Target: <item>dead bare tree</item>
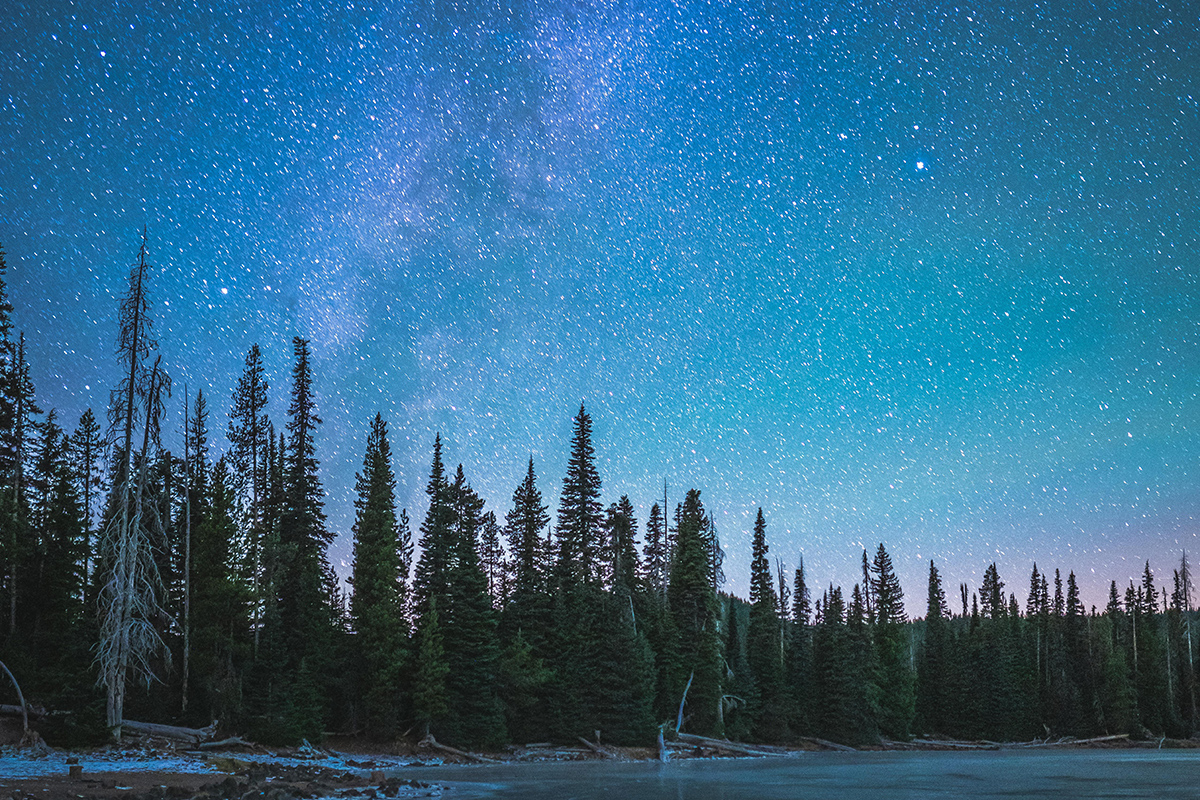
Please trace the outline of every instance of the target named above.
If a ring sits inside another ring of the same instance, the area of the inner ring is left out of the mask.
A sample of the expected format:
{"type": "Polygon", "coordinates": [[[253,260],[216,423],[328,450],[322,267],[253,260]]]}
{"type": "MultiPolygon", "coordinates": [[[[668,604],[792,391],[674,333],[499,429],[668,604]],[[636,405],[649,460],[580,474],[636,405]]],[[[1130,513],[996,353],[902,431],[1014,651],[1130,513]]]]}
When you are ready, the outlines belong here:
{"type": "Polygon", "coordinates": [[[131,273],[129,291],[121,302],[119,314],[118,354],[127,367],[110,403],[110,445],[114,454],[115,469],[111,513],[99,539],[100,563],[106,571],[99,597],[100,638],[97,644],[98,682],[105,686],[107,697],[107,724],[115,740],[120,740],[125,690],[130,670],[149,681],[154,678],[150,661],[155,653],[166,650],[153,621],[165,615],[158,602],[162,582],[153,554],[153,546],[163,535],[164,527],[155,504],[148,501],[149,468],[158,449],[163,397],[170,394],[170,378],[161,370],[161,355],[149,371],[144,364],[156,344],[150,337],[149,303],[146,296],[147,244],[144,230],[137,261],[131,273]],[[141,452],[135,455],[132,439],[140,416],[144,417],[141,452]]]}

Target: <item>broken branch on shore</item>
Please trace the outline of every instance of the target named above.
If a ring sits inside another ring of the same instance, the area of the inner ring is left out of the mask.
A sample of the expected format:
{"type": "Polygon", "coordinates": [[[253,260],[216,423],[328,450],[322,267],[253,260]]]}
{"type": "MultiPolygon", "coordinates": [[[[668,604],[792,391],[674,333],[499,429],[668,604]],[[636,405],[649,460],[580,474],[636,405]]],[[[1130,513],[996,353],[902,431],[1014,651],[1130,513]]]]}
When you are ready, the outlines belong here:
{"type": "Polygon", "coordinates": [[[492,759],[445,745],[438,742],[432,734],[427,734],[418,744],[419,747],[427,747],[481,763],[500,763],[492,759]]]}
{"type": "Polygon", "coordinates": [[[1083,745],[1111,741],[1122,740],[1131,738],[1129,734],[1119,734],[1115,735],[1109,735],[1084,739],[1063,738],[1053,742],[1027,743],[1022,743],[1008,746],[1014,747],[1025,748],[1067,746],[1083,745]]]}
{"type": "Polygon", "coordinates": [[[594,753],[608,759],[621,759],[621,756],[603,747],[596,743],[591,742],[582,736],[577,736],[578,740],[594,753]]]}
{"type": "Polygon", "coordinates": [[[728,741],[684,733],[679,733],[676,738],[685,743],[743,755],[758,756],[776,756],[786,754],[787,751],[776,749],[769,750],[759,747],[745,745],[728,741]]]}
{"type": "Polygon", "coordinates": [[[127,720],[123,720],[120,725],[127,732],[139,735],[171,739],[189,744],[196,745],[212,739],[217,729],[217,721],[203,729],[198,729],[154,723],[147,723],[127,720]]]}

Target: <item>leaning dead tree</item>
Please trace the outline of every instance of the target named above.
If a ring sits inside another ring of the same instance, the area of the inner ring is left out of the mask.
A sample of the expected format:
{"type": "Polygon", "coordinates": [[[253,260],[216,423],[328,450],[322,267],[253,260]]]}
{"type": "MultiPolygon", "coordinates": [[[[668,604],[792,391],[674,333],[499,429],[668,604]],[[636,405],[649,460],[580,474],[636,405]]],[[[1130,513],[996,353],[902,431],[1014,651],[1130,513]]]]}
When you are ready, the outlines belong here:
{"type": "Polygon", "coordinates": [[[105,574],[99,598],[100,638],[97,647],[99,682],[106,688],[106,722],[114,738],[120,740],[125,690],[131,671],[148,682],[153,679],[152,656],[165,649],[153,621],[166,615],[159,606],[161,580],[154,557],[154,545],[164,537],[164,525],[150,496],[150,467],[159,450],[159,429],[163,397],[170,395],[170,379],[161,369],[160,356],[148,370],[145,363],[156,344],[150,336],[149,304],[146,297],[146,235],[144,231],[138,259],[131,273],[128,293],[122,300],[119,312],[118,353],[124,367],[122,380],[112,394],[109,437],[115,469],[110,515],[99,539],[99,564],[105,574]],[[141,420],[141,452],[134,453],[134,436],[141,420]]]}

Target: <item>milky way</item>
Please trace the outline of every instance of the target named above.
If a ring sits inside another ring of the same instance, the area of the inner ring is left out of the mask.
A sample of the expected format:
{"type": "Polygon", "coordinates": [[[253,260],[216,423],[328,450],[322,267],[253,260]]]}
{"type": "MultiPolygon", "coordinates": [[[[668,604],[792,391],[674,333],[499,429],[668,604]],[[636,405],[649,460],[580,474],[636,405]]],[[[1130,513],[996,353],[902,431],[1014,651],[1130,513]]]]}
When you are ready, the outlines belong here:
{"type": "Polygon", "coordinates": [[[746,591],[752,514],[763,505],[773,554],[793,569],[802,553],[812,584],[854,583],[862,549],[886,543],[916,612],[930,557],[950,583],[976,583],[992,560],[1023,603],[1031,564],[1079,572],[1086,601],[1100,604],[1111,578],[1123,585],[1149,559],[1164,579],[1183,548],[1200,551],[1200,338],[1197,334],[1200,22],[1190,4],[1100,3],[514,3],[190,4],[176,15],[153,3],[12,1],[0,13],[0,229],[17,326],[26,333],[39,400],[72,425],[87,406],[102,410],[115,379],[115,310],[144,225],[148,227],[158,336],[177,391],[165,429],[179,440],[183,386],[206,391],[218,435],[247,348],[260,342],[268,365],[275,421],[286,411],[292,335],[311,338],[320,414],[319,451],[337,562],[348,559],[353,485],[371,415],[380,410],[391,424],[400,502],[419,520],[434,432],[492,508],[503,514],[531,453],[552,505],[565,468],[572,416],[582,400],[592,414],[605,503],[629,493],[644,523],[651,502],[700,487],[727,551],[728,589],[746,591]]]}

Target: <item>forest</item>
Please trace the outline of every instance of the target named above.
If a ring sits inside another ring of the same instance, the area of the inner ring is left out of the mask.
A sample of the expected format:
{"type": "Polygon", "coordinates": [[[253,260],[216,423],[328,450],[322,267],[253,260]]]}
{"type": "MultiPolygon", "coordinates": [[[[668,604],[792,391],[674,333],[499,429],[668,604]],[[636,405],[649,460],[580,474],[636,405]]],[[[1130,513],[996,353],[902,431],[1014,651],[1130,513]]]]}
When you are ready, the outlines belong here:
{"type": "MultiPolygon", "coordinates": [[[[309,341],[294,338],[286,420],[267,418],[269,383],[258,344],[250,348],[226,416],[212,411],[202,391],[184,399],[187,423],[182,454],[164,448],[160,428],[172,385],[156,344],[145,236],[111,333],[121,376],[104,410],[87,412],[72,426],[38,404],[22,333],[13,330],[13,306],[0,282],[0,655],[29,700],[53,712],[39,722],[45,739],[60,746],[120,739],[123,720],[202,726],[216,719],[223,730],[272,744],[348,733],[383,741],[434,734],[440,742],[478,748],[599,736],[611,744],[645,744],[680,731],[749,742],[786,743],[809,735],[851,745],[921,735],[1009,741],[1071,735],[1189,736],[1198,729],[1190,571],[1184,555],[1166,587],[1146,564],[1141,582],[1112,587],[1105,609],[1085,609],[1074,574],[1033,568],[1020,600],[990,564],[978,592],[960,585],[951,607],[935,562],[930,563],[925,617],[909,620],[888,549],[862,553],[862,580],[850,589],[810,587],[802,564],[790,575],[770,563],[768,520],[757,512],[748,599],[726,594],[716,525],[695,488],[671,509],[656,503],[641,526],[628,495],[604,507],[590,416],[582,405],[575,414],[558,507],[552,517],[532,458],[502,515],[477,494],[462,467],[451,467],[440,435],[431,446],[424,513],[397,510],[387,421],[374,417],[357,477],[352,568],[344,589],[326,554],[337,532],[327,528],[317,449],[321,426],[309,341]]],[[[12,687],[0,682],[0,701],[8,704],[12,687]]]]}

